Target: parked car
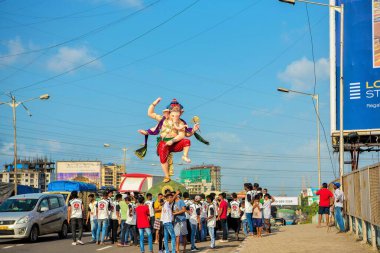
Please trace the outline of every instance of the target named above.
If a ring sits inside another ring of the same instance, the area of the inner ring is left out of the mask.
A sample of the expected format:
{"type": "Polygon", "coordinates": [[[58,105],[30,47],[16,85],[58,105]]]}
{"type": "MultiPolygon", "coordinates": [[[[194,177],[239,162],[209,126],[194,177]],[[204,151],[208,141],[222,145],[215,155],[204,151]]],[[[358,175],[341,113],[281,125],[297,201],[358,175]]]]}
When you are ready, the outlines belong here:
{"type": "Polygon", "coordinates": [[[6,238],[21,239],[28,239],[32,242],[36,242],[39,236],[54,233],[58,233],[59,238],[66,238],[68,233],[67,212],[67,208],[63,196],[59,194],[51,194],[36,193],[32,194],[26,194],[14,196],[9,198],[0,205],[0,239],[6,238]]]}

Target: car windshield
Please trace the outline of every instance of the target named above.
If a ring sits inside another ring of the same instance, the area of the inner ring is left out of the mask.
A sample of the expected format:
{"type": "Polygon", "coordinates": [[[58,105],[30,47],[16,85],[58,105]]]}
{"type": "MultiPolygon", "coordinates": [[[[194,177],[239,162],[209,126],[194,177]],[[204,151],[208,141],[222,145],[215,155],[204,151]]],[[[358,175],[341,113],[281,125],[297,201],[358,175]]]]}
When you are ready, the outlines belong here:
{"type": "Polygon", "coordinates": [[[38,199],[8,199],[0,205],[0,212],[25,212],[33,210],[36,205],[38,201],[38,199]]]}

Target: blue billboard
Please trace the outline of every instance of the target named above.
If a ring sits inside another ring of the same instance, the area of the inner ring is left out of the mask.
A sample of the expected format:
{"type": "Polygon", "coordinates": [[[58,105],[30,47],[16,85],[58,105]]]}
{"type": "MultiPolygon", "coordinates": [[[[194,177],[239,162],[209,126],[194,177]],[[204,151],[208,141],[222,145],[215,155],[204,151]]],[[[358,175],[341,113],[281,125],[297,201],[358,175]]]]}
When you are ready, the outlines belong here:
{"type": "MultiPolygon", "coordinates": [[[[344,111],[344,130],[357,131],[371,131],[380,129],[380,0],[336,0],[336,5],[344,4],[344,111]]],[[[340,127],[339,124],[339,106],[340,60],[340,14],[336,12],[335,19],[335,24],[331,24],[331,28],[335,28],[335,51],[331,55],[331,64],[336,64],[336,73],[331,73],[332,85],[331,101],[332,111],[332,131],[338,131],[340,127]],[[335,81],[333,76],[335,74],[335,81]]]]}

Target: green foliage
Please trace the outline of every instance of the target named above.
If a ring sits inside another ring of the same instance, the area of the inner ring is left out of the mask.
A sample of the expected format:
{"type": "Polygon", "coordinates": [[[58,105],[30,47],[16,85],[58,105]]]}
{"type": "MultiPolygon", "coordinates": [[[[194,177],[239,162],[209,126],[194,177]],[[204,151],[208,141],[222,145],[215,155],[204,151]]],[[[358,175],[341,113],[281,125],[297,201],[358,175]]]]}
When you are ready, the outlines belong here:
{"type": "Polygon", "coordinates": [[[308,198],[301,195],[300,197],[301,199],[301,206],[298,207],[298,210],[301,210],[303,214],[307,215],[306,220],[304,223],[310,223],[312,222],[312,218],[316,213],[317,215],[318,209],[318,203],[314,202],[313,204],[309,206],[308,203],[308,198]]]}

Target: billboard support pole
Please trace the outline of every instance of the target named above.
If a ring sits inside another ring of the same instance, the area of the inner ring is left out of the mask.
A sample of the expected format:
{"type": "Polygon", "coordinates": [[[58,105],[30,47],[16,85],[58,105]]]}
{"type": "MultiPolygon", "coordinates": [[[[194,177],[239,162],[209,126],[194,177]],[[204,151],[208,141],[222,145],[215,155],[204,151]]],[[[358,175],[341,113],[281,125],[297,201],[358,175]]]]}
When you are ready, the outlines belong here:
{"type": "Polygon", "coordinates": [[[339,116],[340,122],[339,126],[340,136],[339,157],[339,165],[340,179],[340,183],[343,187],[344,162],[344,110],[343,105],[344,107],[344,74],[343,70],[344,58],[343,54],[344,52],[344,4],[341,4],[339,9],[340,15],[340,88],[339,92],[340,92],[339,100],[340,106],[339,105],[340,113],[340,118],[339,116]]]}

